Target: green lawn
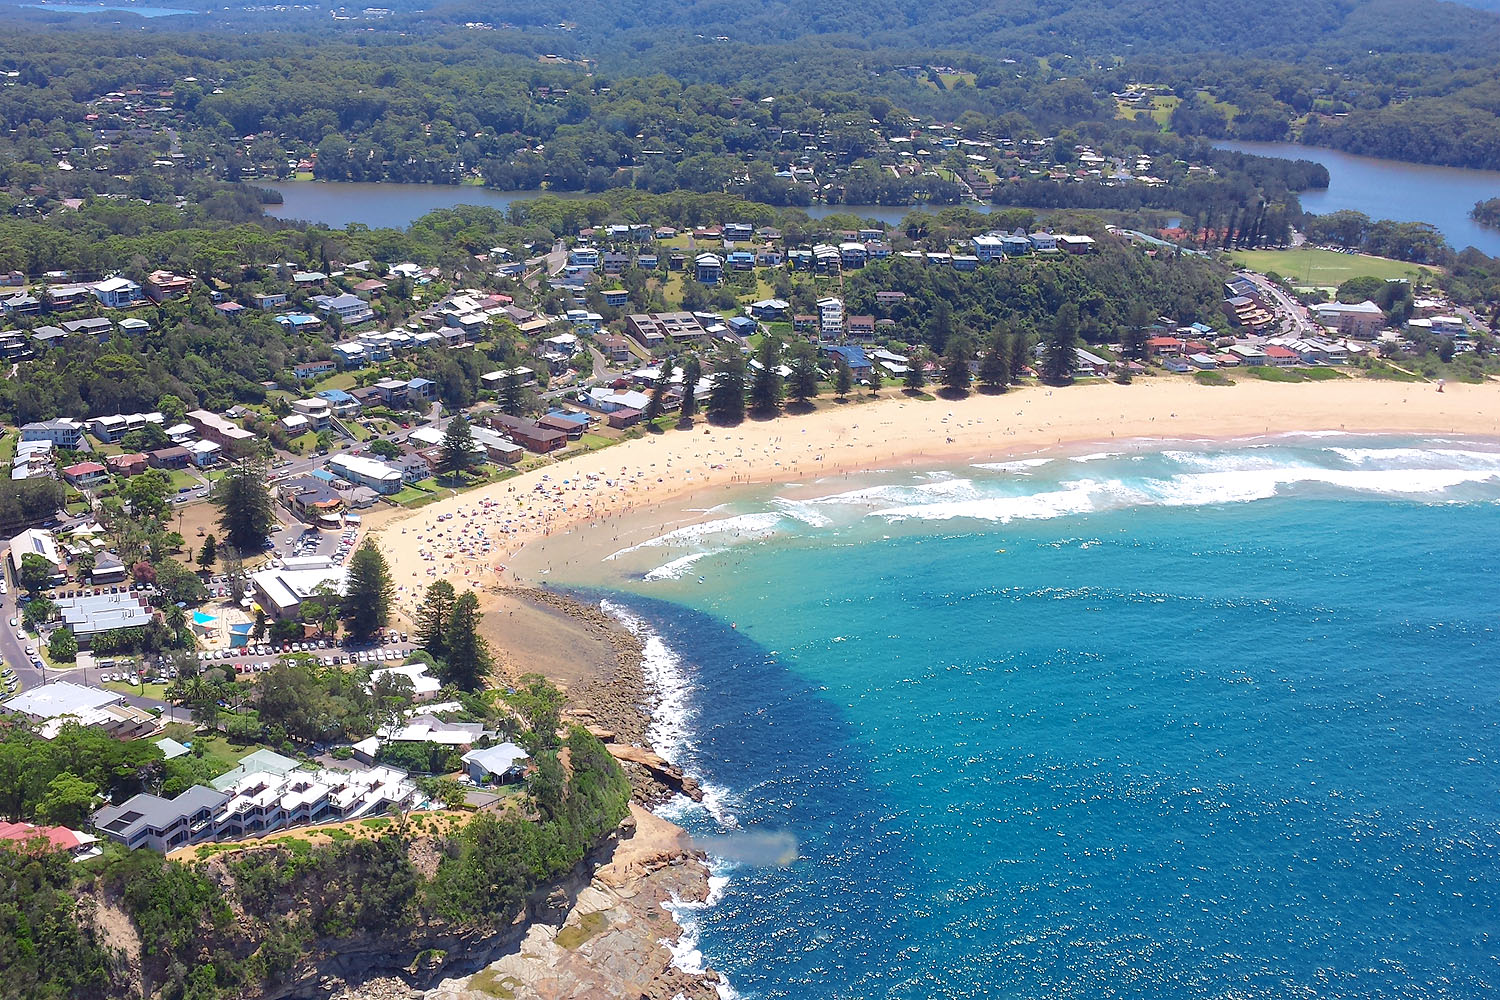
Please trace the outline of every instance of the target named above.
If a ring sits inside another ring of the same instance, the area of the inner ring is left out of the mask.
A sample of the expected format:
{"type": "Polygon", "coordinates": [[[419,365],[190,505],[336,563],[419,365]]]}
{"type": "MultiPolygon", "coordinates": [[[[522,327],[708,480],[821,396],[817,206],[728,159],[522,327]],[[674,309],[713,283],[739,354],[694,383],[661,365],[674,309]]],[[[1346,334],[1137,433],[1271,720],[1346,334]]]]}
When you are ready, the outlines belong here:
{"type": "Polygon", "coordinates": [[[331,375],[315,383],[310,391],[328,390],[337,389],[347,391],[356,386],[357,382],[354,371],[342,371],[331,375]]]}
{"type": "Polygon", "coordinates": [[[179,491],[185,487],[191,488],[201,486],[203,482],[191,472],[185,469],[168,470],[172,487],[179,491]]]}
{"type": "Polygon", "coordinates": [[[1321,286],[1336,286],[1354,277],[1368,276],[1383,279],[1416,278],[1423,269],[1420,265],[1388,258],[1357,254],[1346,254],[1314,248],[1302,248],[1293,250],[1256,250],[1231,252],[1231,258],[1237,266],[1264,273],[1273,271],[1297,284],[1321,286]]]}
{"type": "Polygon", "coordinates": [[[1241,370],[1254,377],[1266,381],[1290,383],[1341,379],[1345,377],[1342,373],[1334,369],[1325,367],[1295,368],[1286,368],[1274,366],[1249,366],[1241,370]]]}
{"type": "Polygon", "coordinates": [[[120,693],[143,696],[160,701],[166,701],[165,691],[167,686],[149,683],[140,686],[127,683],[115,682],[106,682],[103,687],[120,693]]]}

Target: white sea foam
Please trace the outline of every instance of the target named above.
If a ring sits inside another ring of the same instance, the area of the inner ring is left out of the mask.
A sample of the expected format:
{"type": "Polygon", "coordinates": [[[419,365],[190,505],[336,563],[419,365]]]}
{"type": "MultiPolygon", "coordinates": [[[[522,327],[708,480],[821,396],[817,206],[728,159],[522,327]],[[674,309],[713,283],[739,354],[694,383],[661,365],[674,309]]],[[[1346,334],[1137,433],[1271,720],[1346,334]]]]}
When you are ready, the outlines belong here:
{"type": "Polygon", "coordinates": [[[808,502],[778,497],[773,500],[782,514],[812,527],[825,527],[832,524],[832,519],[825,514],[815,509],[808,502]]]}
{"type": "Polygon", "coordinates": [[[957,500],[976,499],[982,496],[972,480],[964,478],[950,478],[914,484],[891,484],[867,487],[813,499],[809,504],[840,504],[870,506],[876,507],[889,504],[921,503],[937,499],[957,500]]]}
{"type": "MultiPolygon", "coordinates": [[[[690,975],[702,975],[709,971],[699,946],[701,929],[696,914],[717,903],[715,884],[716,878],[710,877],[710,897],[701,903],[683,901],[676,897],[662,902],[662,908],[671,914],[680,931],[677,941],[662,940],[662,944],[667,948],[672,957],[671,965],[690,975]]],[[[720,972],[716,991],[720,1000],[738,1000],[739,995],[720,972]]]]}
{"type": "Polygon", "coordinates": [[[682,755],[693,747],[691,724],[696,714],[691,702],[691,686],[680,658],[645,621],[621,605],[605,600],[600,608],[620,622],[643,643],[642,669],[649,690],[656,700],[647,736],[655,751],[670,762],[679,763],[682,755]]]}
{"type": "Polygon", "coordinates": [[[1435,462],[1465,468],[1500,469],[1500,452],[1462,449],[1382,448],[1362,448],[1334,447],[1327,450],[1355,466],[1375,465],[1386,467],[1397,465],[1404,467],[1432,467],[1435,462]]]}
{"type": "Polygon", "coordinates": [[[679,579],[684,576],[695,563],[707,557],[721,553],[726,550],[719,548],[692,553],[674,559],[644,574],[643,580],[650,582],[679,579]]]}
{"type": "Polygon", "coordinates": [[[606,557],[610,560],[644,548],[680,546],[699,543],[706,539],[721,535],[727,535],[742,539],[764,538],[773,534],[785,515],[779,511],[742,514],[688,525],[621,549],[606,557]]]}
{"type": "Polygon", "coordinates": [[[732,810],[730,790],[706,780],[692,769],[688,757],[696,747],[692,726],[697,716],[691,697],[692,687],[681,658],[646,621],[620,604],[605,600],[599,605],[643,643],[642,670],[649,692],[656,702],[651,708],[652,722],[646,733],[648,743],[666,760],[680,767],[698,782],[703,792],[703,802],[699,804],[684,796],[678,796],[657,811],[666,818],[674,819],[695,808],[704,809],[724,829],[737,829],[740,821],[732,810]]]}
{"type": "Polygon", "coordinates": [[[1032,458],[998,463],[977,463],[972,467],[988,471],[1009,472],[1024,472],[1050,464],[1056,460],[1051,458],[1032,458]]]}
{"type": "Polygon", "coordinates": [[[1099,452],[1078,456],[1073,456],[1070,460],[1079,463],[1086,463],[1105,460],[1113,458],[1122,457],[1124,453],[1116,452],[1099,452]]]}
{"type": "Polygon", "coordinates": [[[1490,469],[1418,468],[1362,470],[1341,470],[1273,463],[1263,468],[1236,468],[1220,471],[1186,473],[1168,478],[1132,480],[1082,480],[1060,484],[1060,489],[1016,496],[990,496],[957,501],[903,504],[871,512],[888,520],[945,520],[964,518],[1007,523],[1014,520],[1040,520],[1104,510],[1140,506],[1195,506],[1248,502],[1274,497],[1284,489],[1301,485],[1322,485],[1353,492],[1397,496],[1434,496],[1462,485],[1500,481],[1500,465],[1490,469]]]}

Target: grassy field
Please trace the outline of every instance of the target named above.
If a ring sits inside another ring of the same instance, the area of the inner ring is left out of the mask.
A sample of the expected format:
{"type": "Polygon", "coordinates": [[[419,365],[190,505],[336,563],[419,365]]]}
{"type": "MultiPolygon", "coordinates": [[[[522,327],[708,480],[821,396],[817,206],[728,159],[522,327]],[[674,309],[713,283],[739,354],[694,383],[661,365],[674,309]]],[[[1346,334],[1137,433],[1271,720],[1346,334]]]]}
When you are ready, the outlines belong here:
{"type": "Polygon", "coordinates": [[[1422,268],[1418,265],[1388,258],[1308,248],[1283,251],[1269,250],[1235,251],[1230,255],[1237,266],[1264,273],[1273,271],[1299,285],[1336,286],[1353,277],[1369,276],[1387,280],[1417,277],[1422,268]]]}

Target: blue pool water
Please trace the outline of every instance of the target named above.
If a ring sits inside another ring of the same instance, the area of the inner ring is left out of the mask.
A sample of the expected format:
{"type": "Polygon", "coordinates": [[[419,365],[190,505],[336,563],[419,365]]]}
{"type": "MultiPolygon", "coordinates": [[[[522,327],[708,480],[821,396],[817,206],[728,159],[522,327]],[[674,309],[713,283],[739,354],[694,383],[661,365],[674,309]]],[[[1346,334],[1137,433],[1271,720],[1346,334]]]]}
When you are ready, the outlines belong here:
{"type": "Polygon", "coordinates": [[[607,565],[638,565],[605,601],[648,638],[648,663],[664,696],[656,740],[711,789],[707,806],[668,807],[698,836],[738,833],[733,852],[795,837],[796,861],[719,861],[725,883],[714,905],[683,912],[689,939],[742,997],[1480,998],[1500,995],[1500,645],[1494,627],[1500,587],[1492,550],[1500,536],[1500,446],[1480,442],[1322,437],[1094,455],[888,477],[882,484],[745,500],[607,565]]]}

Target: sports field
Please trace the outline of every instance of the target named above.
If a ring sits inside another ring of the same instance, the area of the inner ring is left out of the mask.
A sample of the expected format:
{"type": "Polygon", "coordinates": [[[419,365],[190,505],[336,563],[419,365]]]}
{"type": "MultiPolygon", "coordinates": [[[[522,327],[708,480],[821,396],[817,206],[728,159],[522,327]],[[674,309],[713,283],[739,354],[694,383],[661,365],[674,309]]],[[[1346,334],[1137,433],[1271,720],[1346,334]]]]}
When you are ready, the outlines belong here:
{"type": "Polygon", "coordinates": [[[1236,251],[1230,254],[1236,265],[1263,273],[1274,271],[1297,285],[1322,286],[1336,286],[1350,278],[1368,276],[1384,279],[1416,277],[1420,265],[1388,258],[1309,248],[1289,250],[1266,250],[1236,251]]]}

